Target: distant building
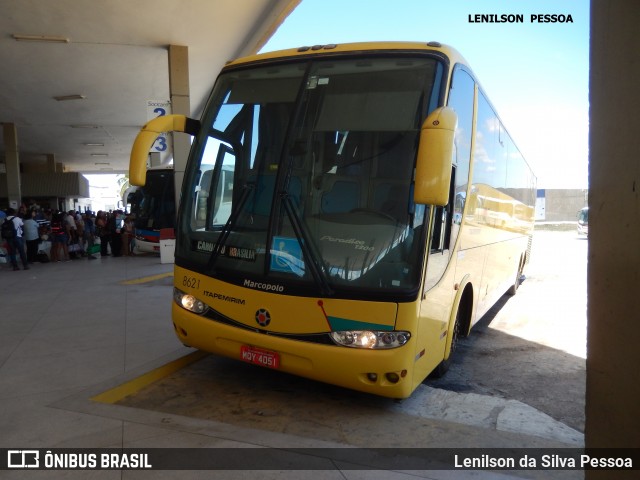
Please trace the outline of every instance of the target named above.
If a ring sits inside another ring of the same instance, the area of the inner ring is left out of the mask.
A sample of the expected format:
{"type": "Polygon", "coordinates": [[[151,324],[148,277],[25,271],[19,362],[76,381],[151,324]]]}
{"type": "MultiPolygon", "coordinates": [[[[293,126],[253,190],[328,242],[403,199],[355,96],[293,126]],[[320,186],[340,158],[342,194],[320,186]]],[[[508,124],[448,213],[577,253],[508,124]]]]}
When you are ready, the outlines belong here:
{"type": "MultiPolygon", "coordinates": [[[[89,200],[89,182],[84,176],[76,172],[50,172],[48,173],[22,173],[20,177],[22,201],[28,204],[34,202],[43,208],[55,210],[62,210],[79,209],[89,200]]],[[[8,207],[8,198],[6,174],[0,174],[0,208],[8,207]]]]}
{"type": "Polygon", "coordinates": [[[542,222],[572,222],[577,220],[578,213],[582,208],[587,206],[588,196],[588,189],[538,189],[537,194],[535,220],[542,222]]]}

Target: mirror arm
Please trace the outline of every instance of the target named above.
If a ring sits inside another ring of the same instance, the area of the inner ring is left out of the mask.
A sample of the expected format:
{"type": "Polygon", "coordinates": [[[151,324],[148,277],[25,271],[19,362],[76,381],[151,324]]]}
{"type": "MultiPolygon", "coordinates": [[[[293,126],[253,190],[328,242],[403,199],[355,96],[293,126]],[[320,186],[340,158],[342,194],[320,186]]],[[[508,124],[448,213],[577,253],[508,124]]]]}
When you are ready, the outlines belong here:
{"type": "Polygon", "coordinates": [[[189,118],[184,115],[172,114],[157,117],[146,123],[142,128],[136,137],[133,144],[130,157],[129,180],[131,185],[144,186],[146,181],[147,159],[151,148],[158,136],[163,133],[174,131],[187,133],[191,135],[196,135],[200,129],[200,122],[189,118]]]}

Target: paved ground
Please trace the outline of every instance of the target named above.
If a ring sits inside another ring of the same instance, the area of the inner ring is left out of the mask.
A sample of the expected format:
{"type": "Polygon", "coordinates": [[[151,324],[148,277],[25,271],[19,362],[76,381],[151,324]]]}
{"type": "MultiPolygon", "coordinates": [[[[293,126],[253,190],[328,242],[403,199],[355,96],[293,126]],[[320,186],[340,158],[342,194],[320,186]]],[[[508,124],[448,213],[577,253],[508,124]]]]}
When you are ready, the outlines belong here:
{"type": "Polygon", "coordinates": [[[535,233],[531,263],[526,270],[526,278],[515,297],[504,296],[460,344],[451,369],[444,378],[425,382],[428,386],[461,392],[470,392],[517,400],[536,408],[567,425],[584,432],[586,360],[586,297],[587,242],[585,237],[578,236],[574,231],[542,231],[535,233]]]}
{"type": "MultiPolygon", "coordinates": [[[[546,441],[553,440],[571,445],[581,445],[584,422],[586,303],[586,242],[567,232],[540,232],[536,235],[535,254],[527,271],[528,276],[515,297],[504,297],[462,342],[452,367],[443,379],[428,381],[407,400],[397,401],[375,397],[216,357],[210,356],[122,400],[121,404],[296,435],[357,446],[386,446],[444,445],[449,441],[458,446],[475,446],[483,440],[470,434],[462,444],[460,438],[434,440],[431,429],[420,428],[421,422],[431,419],[444,419],[455,424],[479,426],[501,432],[525,432],[546,441]],[[575,332],[571,335],[558,335],[558,321],[575,332]],[[525,415],[527,421],[520,420],[520,415],[525,415]]],[[[500,447],[512,445],[515,440],[506,437],[500,447]]],[[[528,438],[522,446],[541,445],[528,438]]]]}

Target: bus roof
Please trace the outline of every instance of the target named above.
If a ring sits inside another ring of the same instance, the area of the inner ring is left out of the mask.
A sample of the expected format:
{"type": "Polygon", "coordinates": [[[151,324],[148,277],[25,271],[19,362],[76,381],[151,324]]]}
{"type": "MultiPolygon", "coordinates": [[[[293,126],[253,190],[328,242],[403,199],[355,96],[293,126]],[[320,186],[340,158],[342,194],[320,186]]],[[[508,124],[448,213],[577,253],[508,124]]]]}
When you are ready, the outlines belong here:
{"type": "Polygon", "coordinates": [[[461,63],[467,66],[469,65],[458,51],[451,47],[437,42],[413,42],[387,41],[385,42],[364,42],[307,46],[258,54],[240,58],[228,62],[226,66],[237,66],[255,62],[265,61],[290,57],[299,57],[323,55],[334,53],[386,51],[400,52],[423,51],[430,51],[437,52],[444,55],[450,60],[451,64],[461,63]]]}

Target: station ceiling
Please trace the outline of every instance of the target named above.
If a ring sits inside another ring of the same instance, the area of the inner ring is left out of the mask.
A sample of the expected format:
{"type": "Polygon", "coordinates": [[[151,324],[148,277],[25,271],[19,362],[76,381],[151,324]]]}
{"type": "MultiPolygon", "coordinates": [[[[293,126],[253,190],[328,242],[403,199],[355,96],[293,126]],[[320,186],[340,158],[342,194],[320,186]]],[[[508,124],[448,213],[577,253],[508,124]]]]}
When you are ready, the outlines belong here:
{"type": "MultiPolygon", "coordinates": [[[[284,19],[301,0],[54,0],[0,0],[0,123],[14,123],[17,129],[20,163],[46,165],[48,155],[54,155],[55,163],[62,163],[67,171],[86,173],[127,173],[131,145],[141,126],[148,121],[148,102],[169,100],[168,45],[188,46],[189,55],[191,115],[197,117],[219,71],[226,61],[258,51],[284,19]]],[[[0,159],[4,158],[5,146],[0,130],[0,159]]]]}

